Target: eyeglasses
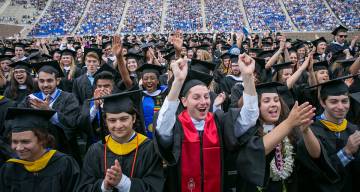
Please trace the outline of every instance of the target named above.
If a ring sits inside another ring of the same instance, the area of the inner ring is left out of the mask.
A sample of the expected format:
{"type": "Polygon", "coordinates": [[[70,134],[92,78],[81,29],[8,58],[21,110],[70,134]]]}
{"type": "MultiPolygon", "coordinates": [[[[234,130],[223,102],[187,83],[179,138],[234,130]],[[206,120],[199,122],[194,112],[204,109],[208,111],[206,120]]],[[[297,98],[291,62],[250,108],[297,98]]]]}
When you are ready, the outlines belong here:
{"type": "Polygon", "coordinates": [[[14,74],[23,74],[27,72],[24,70],[17,70],[19,71],[14,71],[14,74]]]}
{"type": "Polygon", "coordinates": [[[349,36],[347,35],[339,35],[340,38],[347,38],[349,36]]]}

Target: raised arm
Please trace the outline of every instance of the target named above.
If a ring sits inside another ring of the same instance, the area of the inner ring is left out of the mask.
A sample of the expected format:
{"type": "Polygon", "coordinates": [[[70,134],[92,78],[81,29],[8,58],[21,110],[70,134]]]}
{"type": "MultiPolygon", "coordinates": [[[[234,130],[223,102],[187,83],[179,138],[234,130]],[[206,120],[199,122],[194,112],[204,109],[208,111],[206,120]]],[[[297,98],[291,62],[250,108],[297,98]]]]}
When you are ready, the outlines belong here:
{"type": "Polygon", "coordinates": [[[123,51],[121,43],[121,38],[119,35],[115,35],[113,38],[113,42],[112,49],[113,53],[116,57],[116,61],[117,67],[119,71],[125,85],[127,89],[130,89],[132,87],[133,83],[130,77],[129,72],[126,67],[125,60],[123,56],[123,51]]]}
{"type": "Polygon", "coordinates": [[[286,82],[288,89],[291,89],[296,82],[300,77],[303,72],[308,68],[311,58],[312,60],[313,55],[311,53],[305,60],[303,64],[286,80],[286,82]]]}
{"type": "Polygon", "coordinates": [[[234,129],[235,137],[239,137],[244,134],[247,130],[255,125],[257,120],[259,116],[258,101],[253,74],[255,69],[255,60],[245,54],[239,55],[239,60],[238,62],[243,80],[244,93],[242,97],[243,101],[243,105],[240,111],[240,113],[236,120],[234,129]]]}
{"type": "Polygon", "coordinates": [[[303,124],[310,124],[314,121],[312,119],[315,115],[314,110],[315,112],[315,108],[314,108],[307,102],[299,106],[297,101],[286,119],[277,126],[270,132],[263,137],[263,141],[266,155],[270,153],[278,143],[280,143],[284,138],[286,136],[290,133],[292,129],[299,126],[303,124]]]}
{"type": "Polygon", "coordinates": [[[350,67],[349,70],[351,74],[355,74],[359,73],[360,67],[360,57],[358,57],[350,67]]]}
{"type": "Polygon", "coordinates": [[[187,75],[188,68],[187,59],[180,59],[170,65],[174,74],[174,81],[168,94],[159,112],[158,117],[156,121],[156,133],[159,137],[160,141],[159,142],[162,147],[166,148],[172,145],[173,140],[172,135],[173,137],[173,130],[176,120],[176,113],[178,106],[180,102],[178,98],[183,85],[187,75]]]}
{"type": "Polygon", "coordinates": [[[265,69],[270,69],[272,66],[273,65],[277,62],[279,57],[283,52],[285,48],[285,40],[283,39],[281,39],[280,43],[280,47],[278,51],[276,51],[276,52],[270,59],[266,64],[265,67],[265,69]]]}

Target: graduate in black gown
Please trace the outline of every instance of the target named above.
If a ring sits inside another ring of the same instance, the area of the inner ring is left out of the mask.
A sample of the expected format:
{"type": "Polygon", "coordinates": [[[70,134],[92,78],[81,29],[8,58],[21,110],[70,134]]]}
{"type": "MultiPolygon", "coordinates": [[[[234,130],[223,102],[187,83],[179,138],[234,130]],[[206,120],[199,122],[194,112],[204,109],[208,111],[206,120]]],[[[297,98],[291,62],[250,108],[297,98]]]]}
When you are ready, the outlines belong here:
{"type": "Polygon", "coordinates": [[[6,132],[5,127],[5,118],[6,116],[7,110],[9,107],[13,107],[15,106],[15,102],[1,95],[0,96],[0,137],[2,138],[6,138],[8,136],[8,132],[6,132]]]}
{"type": "Polygon", "coordinates": [[[230,96],[232,87],[237,83],[242,83],[242,80],[240,70],[238,64],[238,56],[231,56],[231,74],[226,75],[223,79],[221,79],[219,86],[219,90],[220,88],[221,92],[225,92],[228,96],[230,96]]]}
{"type": "Polygon", "coordinates": [[[76,52],[70,49],[66,49],[61,51],[61,58],[59,62],[61,69],[63,70],[64,76],[61,80],[60,82],[59,89],[60,87],[63,91],[72,92],[73,81],[82,74],[81,69],[77,66],[75,61],[76,53],[76,52]]]}
{"type": "Polygon", "coordinates": [[[105,121],[110,134],[105,137],[105,143],[100,141],[92,145],[88,151],[85,157],[79,183],[76,191],[80,192],[111,191],[125,191],[138,192],[149,191],[159,192],[163,191],[164,177],[160,159],[155,152],[153,143],[145,136],[140,133],[143,128],[138,126],[136,122],[139,116],[137,111],[141,97],[139,91],[135,91],[116,94],[103,97],[104,106],[103,107],[105,121]]]}
{"type": "Polygon", "coordinates": [[[299,191],[306,191],[310,192],[314,191],[327,192],[339,191],[344,192],[352,192],[359,191],[358,180],[360,173],[360,158],[359,154],[360,138],[360,132],[358,127],[347,120],[346,116],[350,106],[350,100],[348,94],[348,87],[343,81],[343,77],[317,85],[321,87],[320,94],[321,104],[325,110],[321,115],[308,129],[312,131],[316,138],[312,144],[301,142],[299,143],[297,157],[302,165],[300,176],[299,191]]]}
{"type": "Polygon", "coordinates": [[[20,61],[13,63],[10,65],[14,70],[11,78],[10,85],[5,89],[4,96],[14,101],[18,104],[23,100],[24,100],[26,96],[30,94],[35,90],[34,85],[33,79],[31,75],[31,65],[28,63],[23,61],[20,61]]]}
{"type": "Polygon", "coordinates": [[[57,111],[51,119],[52,126],[49,128],[49,132],[55,137],[56,143],[56,149],[62,152],[73,155],[76,160],[80,161],[76,139],[76,137],[79,131],[77,127],[77,120],[79,113],[79,103],[72,93],[69,93],[58,88],[57,87],[63,74],[57,61],[49,61],[45,62],[34,64],[34,69],[38,75],[38,86],[41,91],[31,94],[22,101],[18,106],[39,109],[52,109],[57,111]]]}
{"type": "MultiPolygon", "coordinates": [[[[206,74],[202,76],[189,76],[188,63],[187,59],[180,59],[170,65],[174,75],[174,80],[168,95],[165,100],[163,105],[159,111],[159,115],[156,121],[156,129],[154,139],[157,151],[166,163],[167,178],[166,187],[166,191],[216,191],[229,190],[233,187],[234,183],[229,184],[228,175],[229,166],[233,164],[228,158],[223,147],[223,136],[224,124],[223,119],[224,113],[220,110],[216,110],[214,113],[210,112],[210,105],[211,101],[207,84],[212,81],[212,76],[206,74]],[[180,103],[179,96],[184,107],[180,114],[177,114],[177,109],[180,103]]],[[[245,91],[244,92],[244,99],[246,104],[243,108],[227,112],[232,114],[230,129],[234,129],[236,135],[241,135],[254,125],[258,117],[257,98],[252,74],[255,67],[255,61],[246,55],[242,55],[239,64],[243,75],[245,91]]]]}
{"type": "Polygon", "coordinates": [[[327,42],[325,38],[323,37],[321,37],[313,41],[312,42],[313,46],[317,47],[316,48],[316,53],[314,55],[314,59],[318,61],[323,61],[328,60],[328,53],[326,52],[327,50],[326,51],[327,46],[327,42]]]}
{"type": "Polygon", "coordinates": [[[85,73],[74,80],[73,85],[72,93],[74,93],[80,104],[83,104],[86,99],[88,99],[92,98],[94,89],[94,75],[100,66],[101,64],[101,51],[103,50],[87,48],[85,51],[84,55],[86,68],[86,73],[85,73]]]}
{"type": "Polygon", "coordinates": [[[334,41],[330,43],[329,47],[328,48],[328,52],[330,52],[333,54],[338,52],[341,51],[347,50],[347,54],[351,54],[351,55],[355,53],[354,45],[349,45],[346,41],[348,29],[341,25],[340,25],[334,29],[331,34],[334,36],[334,41]]]}
{"type": "Polygon", "coordinates": [[[12,55],[0,55],[0,95],[3,95],[5,90],[7,86],[10,82],[11,77],[10,74],[10,69],[11,69],[9,65],[12,63],[11,58],[14,56],[12,55]]]}
{"type": "MultiPolygon", "coordinates": [[[[83,105],[82,105],[78,121],[79,127],[82,128],[82,132],[86,134],[86,142],[87,140],[86,148],[95,143],[103,139],[106,134],[107,136],[107,132],[105,129],[105,125],[102,116],[102,104],[101,100],[85,100],[83,105]]],[[[94,98],[102,97],[117,92],[114,75],[110,72],[113,71],[117,72],[109,66],[105,68],[109,69],[103,69],[105,65],[97,71],[94,77],[95,77],[94,81],[95,87],[94,94],[94,98]]]]}
{"type": "Polygon", "coordinates": [[[167,93],[167,87],[160,84],[159,78],[165,68],[164,67],[152,64],[145,64],[136,70],[141,74],[140,78],[142,82],[143,93],[142,104],[142,109],[144,116],[146,135],[149,139],[152,139],[154,130],[153,125],[153,118],[155,113],[159,111],[162,105],[167,93]]]}
{"type": "MultiPolygon", "coordinates": [[[[283,85],[279,83],[273,82],[268,83],[258,84],[256,87],[259,99],[259,107],[260,115],[255,126],[249,129],[246,133],[239,137],[234,136],[234,131],[229,126],[225,126],[225,145],[237,156],[236,161],[236,167],[239,173],[239,177],[237,181],[237,191],[257,191],[260,189],[263,191],[282,192],[285,181],[294,173],[294,148],[293,143],[297,141],[292,141],[289,135],[296,127],[302,124],[312,122],[312,118],[315,114],[313,113],[314,109],[307,102],[301,105],[295,104],[290,114],[286,105],[278,92],[278,88],[283,85]]],[[[224,122],[230,122],[232,118],[228,115],[224,122]]]]}
{"type": "Polygon", "coordinates": [[[71,157],[51,148],[54,141],[52,136],[49,134],[48,129],[49,119],[57,112],[50,110],[43,110],[23,108],[9,108],[7,115],[11,130],[11,147],[16,153],[17,157],[9,160],[3,165],[0,171],[0,191],[5,192],[16,191],[39,192],[72,192],[74,189],[80,174],[79,168],[75,160],[71,157]]]}

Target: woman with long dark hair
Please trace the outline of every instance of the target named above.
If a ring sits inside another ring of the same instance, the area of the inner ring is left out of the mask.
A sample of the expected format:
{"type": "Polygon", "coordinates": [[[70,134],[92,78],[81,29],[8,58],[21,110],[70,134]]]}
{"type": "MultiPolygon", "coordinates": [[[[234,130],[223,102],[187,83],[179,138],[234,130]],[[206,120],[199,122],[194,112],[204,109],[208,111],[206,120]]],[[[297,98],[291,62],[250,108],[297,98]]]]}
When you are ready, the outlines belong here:
{"type": "MultiPolygon", "coordinates": [[[[294,172],[295,159],[294,158],[294,146],[297,140],[293,136],[296,127],[305,124],[311,124],[315,109],[308,103],[303,103],[301,106],[296,103],[290,112],[287,106],[278,92],[277,88],[283,86],[280,83],[273,82],[256,85],[258,95],[260,116],[255,126],[247,131],[244,135],[239,138],[228,138],[225,142],[229,149],[237,152],[237,157],[236,162],[237,170],[240,170],[240,180],[237,184],[237,188],[241,191],[258,191],[259,187],[264,191],[279,192],[283,191],[284,184],[294,172]]],[[[230,129],[226,129],[225,135],[229,136],[233,135],[230,129]]]]}
{"type": "Polygon", "coordinates": [[[15,101],[16,103],[17,104],[24,100],[27,95],[31,94],[34,90],[35,89],[33,79],[31,75],[31,65],[28,63],[23,61],[19,61],[14,63],[9,66],[13,68],[13,70],[11,76],[10,85],[6,88],[4,92],[4,96],[15,101]]]}

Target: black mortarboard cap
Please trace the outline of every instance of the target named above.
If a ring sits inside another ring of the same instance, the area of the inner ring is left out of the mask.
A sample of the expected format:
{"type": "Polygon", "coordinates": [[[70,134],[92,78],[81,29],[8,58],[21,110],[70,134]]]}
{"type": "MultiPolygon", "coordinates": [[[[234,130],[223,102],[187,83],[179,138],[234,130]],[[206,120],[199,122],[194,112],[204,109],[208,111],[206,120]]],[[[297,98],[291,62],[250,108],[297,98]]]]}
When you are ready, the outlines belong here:
{"type": "Polygon", "coordinates": [[[346,68],[350,66],[355,62],[357,58],[353,58],[349,59],[341,60],[336,61],[341,64],[343,67],[344,68],[346,68]]]}
{"type": "Polygon", "coordinates": [[[360,74],[356,74],[354,75],[349,75],[341,77],[336,78],[313,86],[308,87],[308,89],[316,87],[321,87],[320,94],[321,97],[334,96],[344,95],[349,92],[349,88],[348,87],[343,80],[354,77],[359,75],[360,74]]]}
{"type": "Polygon", "coordinates": [[[230,58],[232,54],[231,54],[227,51],[221,55],[220,58],[223,59],[230,59],[230,58]]]}
{"type": "Polygon", "coordinates": [[[27,131],[31,130],[35,128],[40,129],[47,129],[48,126],[50,122],[50,118],[57,112],[53,110],[44,110],[29,108],[19,108],[9,107],[6,116],[6,120],[10,120],[11,121],[9,124],[10,128],[12,132],[20,132],[27,131]]]}
{"type": "Polygon", "coordinates": [[[294,63],[291,62],[283,62],[285,63],[275,64],[271,67],[277,72],[283,69],[285,69],[292,68],[292,64],[294,63]]]}
{"type": "Polygon", "coordinates": [[[31,66],[31,64],[27,62],[23,61],[19,61],[15,62],[9,65],[9,67],[16,69],[24,69],[29,72],[30,72],[31,66]]]}
{"type": "Polygon", "coordinates": [[[61,54],[61,50],[60,49],[56,49],[50,52],[51,57],[52,56],[56,53],[57,53],[61,54]]]}
{"type": "Polygon", "coordinates": [[[25,49],[26,47],[27,46],[23,43],[19,42],[20,43],[15,43],[14,45],[14,49],[16,47],[19,47],[25,49]]]}
{"type": "Polygon", "coordinates": [[[360,92],[358,92],[350,94],[350,96],[354,102],[355,102],[360,105],[360,92]]]}
{"type": "Polygon", "coordinates": [[[267,83],[263,83],[256,85],[256,90],[259,95],[263,93],[278,93],[278,88],[282,86],[284,86],[284,85],[278,82],[269,82],[267,83]]]}
{"type": "Polygon", "coordinates": [[[105,49],[107,46],[112,45],[112,41],[106,41],[108,42],[103,42],[102,47],[102,49],[105,49]]]}
{"type": "Polygon", "coordinates": [[[92,52],[96,53],[99,57],[100,61],[102,57],[102,49],[94,48],[85,48],[84,51],[84,56],[85,58],[87,54],[91,52],[92,52]]]}
{"type": "Polygon", "coordinates": [[[104,64],[98,69],[94,75],[95,79],[96,77],[96,76],[102,72],[106,71],[111,73],[113,75],[114,79],[114,81],[118,80],[120,78],[120,74],[111,66],[110,65],[105,63],[106,64],[104,64]]]}
{"type": "Polygon", "coordinates": [[[265,41],[266,42],[262,42],[263,48],[264,46],[269,47],[273,46],[273,43],[265,41]]]}
{"type": "Polygon", "coordinates": [[[39,74],[41,71],[50,69],[52,72],[56,74],[56,77],[64,77],[64,75],[63,71],[60,67],[59,63],[57,61],[53,60],[50,61],[46,61],[32,64],[35,71],[39,74]]]}
{"type": "Polygon", "coordinates": [[[99,48],[99,45],[95,43],[91,44],[90,43],[90,48],[97,49],[99,48]]]}
{"type": "Polygon", "coordinates": [[[335,36],[335,34],[336,36],[338,32],[341,31],[347,32],[348,30],[348,29],[341,25],[340,25],[334,29],[331,34],[335,36]]]}
{"type": "Polygon", "coordinates": [[[7,52],[11,52],[13,56],[15,51],[13,48],[6,47],[4,50],[4,54],[7,52]]]}
{"type": "Polygon", "coordinates": [[[215,71],[214,70],[216,66],[217,65],[211,62],[204,61],[195,59],[192,59],[191,62],[191,69],[194,70],[210,74],[211,71],[215,71]]]}
{"type": "Polygon", "coordinates": [[[194,48],[202,50],[208,51],[210,46],[208,45],[201,45],[194,47],[194,48]]]}
{"type": "Polygon", "coordinates": [[[201,72],[189,69],[186,79],[184,83],[181,91],[180,96],[184,97],[191,88],[198,85],[202,85],[209,86],[212,80],[213,80],[213,76],[206,73],[201,72]]]}
{"type": "Polygon", "coordinates": [[[272,57],[273,53],[274,55],[274,50],[270,50],[266,51],[263,51],[258,54],[259,59],[260,58],[263,58],[272,57]]]}
{"type": "Polygon", "coordinates": [[[258,72],[258,69],[265,69],[266,62],[265,59],[257,57],[256,57],[252,59],[256,60],[255,61],[255,67],[258,72]]]}
{"type": "Polygon", "coordinates": [[[164,56],[163,58],[169,62],[171,62],[171,60],[175,60],[176,58],[175,51],[171,51],[171,52],[164,56]]]}
{"type": "Polygon", "coordinates": [[[312,42],[313,45],[316,46],[320,43],[323,42],[327,43],[326,39],[323,37],[321,37],[313,41],[312,42]]]}
{"type": "Polygon", "coordinates": [[[64,56],[62,55],[71,56],[75,57],[76,55],[76,51],[74,50],[69,49],[65,49],[61,51],[61,55],[64,56]]]}
{"type": "Polygon", "coordinates": [[[0,61],[8,60],[12,60],[10,59],[14,56],[12,55],[0,55],[0,61]]]}
{"type": "Polygon", "coordinates": [[[144,64],[138,68],[137,71],[141,73],[141,76],[146,73],[154,73],[158,76],[160,76],[165,68],[161,66],[152,64],[144,64]]]}
{"type": "Polygon", "coordinates": [[[249,52],[253,52],[257,54],[263,51],[262,49],[258,48],[251,48],[250,47],[249,52]]]}
{"type": "Polygon", "coordinates": [[[142,94],[142,90],[134,90],[136,91],[131,91],[118,93],[98,98],[90,99],[92,100],[103,99],[103,111],[106,113],[119,113],[132,111],[134,108],[138,113],[140,110],[141,100],[142,94]]]}
{"type": "Polygon", "coordinates": [[[127,59],[134,59],[139,60],[144,58],[144,57],[140,52],[136,53],[132,52],[129,52],[125,55],[123,56],[127,59]]]}
{"type": "Polygon", "coordinates": [[[328,70],[328,66],[329,66],[327,61],[319,61],[321,62],[317,62],[313,64],[313,69],[314,71],[325,70],[325,69],[328,70]]]}

